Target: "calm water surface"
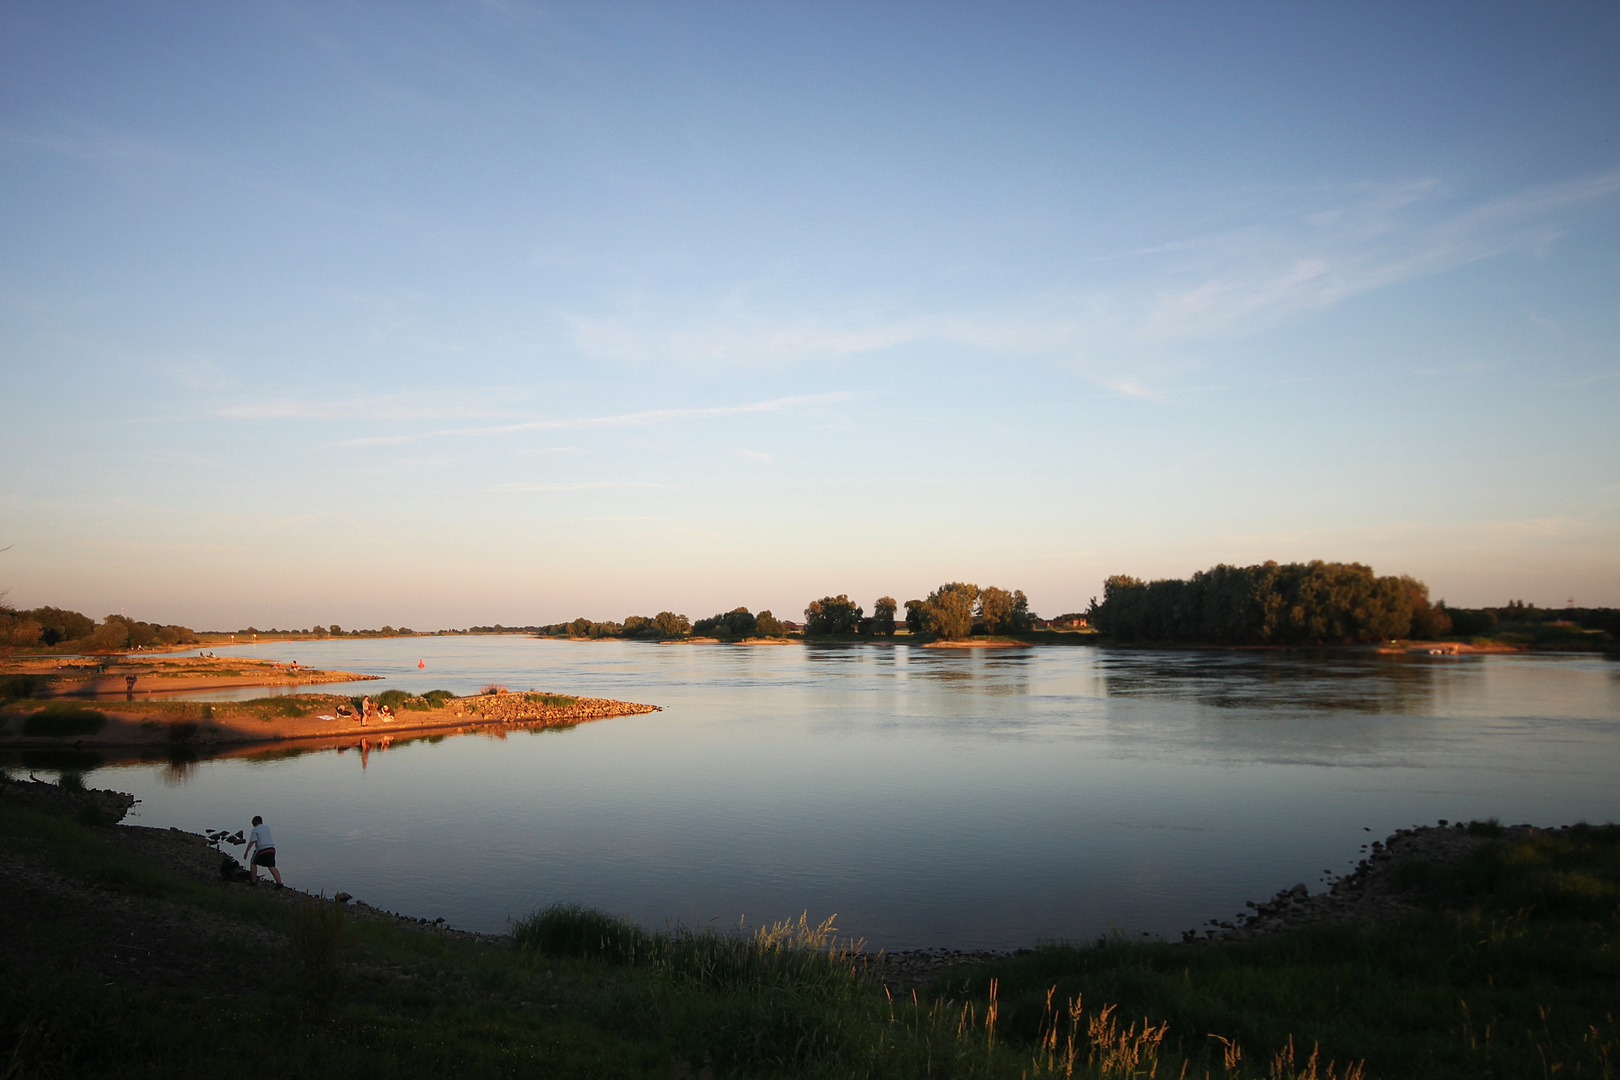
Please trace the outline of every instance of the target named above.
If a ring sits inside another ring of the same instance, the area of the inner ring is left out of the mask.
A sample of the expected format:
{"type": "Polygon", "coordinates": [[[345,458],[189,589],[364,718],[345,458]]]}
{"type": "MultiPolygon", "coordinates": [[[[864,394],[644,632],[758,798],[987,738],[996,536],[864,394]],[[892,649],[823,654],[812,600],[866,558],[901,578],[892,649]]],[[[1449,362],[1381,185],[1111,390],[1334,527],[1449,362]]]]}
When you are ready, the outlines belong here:
{"type": "Polygon", "coordinates": [[[309,890],[348,891],[372,904],[489,931],[551,900],[572,899],[658,924],[670,919],[751,923],[808,912],[882,947],[1010,947],[1119,930],[1171,936],[1301,880],[1318,889],[1325,871],[1349,870],[1368,841],[1401,826],[1476,817],[1550,824],[1620,819],[1620,664],[1594,657],[1528,656],[1385,658],[1339,654],[1115,651],[1091,648],[936,650],[902,646],[744,646],[553,642],[510,636],[261,644],[251,654],[388,676],[363,687],[470,692],[485,682],[662,704],[664,712],[589,723],[572,730],[402,742],[383,752],[321,752],[283,759],[206,761],[184,771],[150,765],[107,768],[95,780],[139,796],[135,824],[241,828],[257,812],[273,827],[287,880],[309,890]]]}

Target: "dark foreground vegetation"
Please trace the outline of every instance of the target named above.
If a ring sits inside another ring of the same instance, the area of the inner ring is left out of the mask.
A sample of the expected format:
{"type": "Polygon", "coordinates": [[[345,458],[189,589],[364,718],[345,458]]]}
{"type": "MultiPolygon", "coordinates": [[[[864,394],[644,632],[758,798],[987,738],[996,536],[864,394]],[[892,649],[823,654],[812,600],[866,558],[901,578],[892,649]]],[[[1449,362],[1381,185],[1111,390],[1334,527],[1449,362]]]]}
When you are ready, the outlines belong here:
{"type": "Polygon", "coordinates": [[[949,970],[934,986],[882,988],[828,926],[803,920],[736,934],[647,930],[589,909],[555,905],[521,921],[505,939],[458,934],[329,900],[211,882],[148,850],[187,849],[206,863],[220,856],[185,834],[112,826],[103,805],[70,774],[61,785],[0,783],[0,1066],[8,1077],[332,1076],[891,1077],[1612,1077],[1619,1062],[1620,834],[1613,828],[1573,829],[1505,841],[1454,867],[1412,866],[1402,872],[1426,907],[1396,922],[1297,929],[1248,942],[1047,946],[991,967],[949,970]]]}

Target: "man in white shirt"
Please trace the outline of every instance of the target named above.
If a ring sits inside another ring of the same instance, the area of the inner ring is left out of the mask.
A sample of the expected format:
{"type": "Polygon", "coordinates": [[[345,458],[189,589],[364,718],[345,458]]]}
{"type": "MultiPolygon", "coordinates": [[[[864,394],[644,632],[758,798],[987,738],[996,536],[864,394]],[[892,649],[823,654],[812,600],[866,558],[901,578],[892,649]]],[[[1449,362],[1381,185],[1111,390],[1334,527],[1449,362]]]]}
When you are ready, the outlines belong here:
{"type": "Polygon", "coordinates": [[[253,816],[249,842],[244,852],[244,857],[249,857],[249,869],[252,875],[252,882],[256,884],[259,879],[258,869],[261,865],[269,869],[274,878],[277,888],[282,888],[282,878],[276,866],[274,842],[270,830],[263,823],[262,816],[253,816]]]}

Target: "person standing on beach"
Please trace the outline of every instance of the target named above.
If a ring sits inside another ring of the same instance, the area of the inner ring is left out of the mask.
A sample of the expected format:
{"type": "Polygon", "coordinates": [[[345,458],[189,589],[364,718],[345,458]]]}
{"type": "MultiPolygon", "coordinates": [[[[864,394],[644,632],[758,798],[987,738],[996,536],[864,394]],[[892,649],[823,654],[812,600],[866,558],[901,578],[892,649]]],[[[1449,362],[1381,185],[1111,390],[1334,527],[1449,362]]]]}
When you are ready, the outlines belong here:
{"type": "Polygon", "coordinates": [[[270,831],[264,824],[262,817],[255,815],[252,820],[252,828],[249,841],[243,857],[249,857],[249,869],[252,875],[252,883],[256,884],[259,880],[258,869],[261,865],[269,869],[274,878],[277,888],[283,888],[282,878],[276,866],[274,841],[270,831]]]}

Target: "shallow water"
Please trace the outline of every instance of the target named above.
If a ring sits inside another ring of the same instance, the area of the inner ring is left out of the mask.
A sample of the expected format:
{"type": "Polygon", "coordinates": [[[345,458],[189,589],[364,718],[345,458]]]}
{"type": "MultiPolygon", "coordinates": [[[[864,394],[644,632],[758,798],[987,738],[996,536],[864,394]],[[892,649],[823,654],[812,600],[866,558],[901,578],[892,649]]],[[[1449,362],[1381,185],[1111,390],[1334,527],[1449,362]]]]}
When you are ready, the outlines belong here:
{"type": "Polygon", "coordinates": [[[486,683],[655,703],[665,711],[555,731],[400,742],[387,750],[105,768],[93,782],[135,792],[138,824],[239,828],[258,812],[272,825],[288,882],[475,929],[492,930],[553,899],[577,900],[652,923],[838,915],[838,926],[880,947],[1009,947],[1118,930],[1171,936],[1300,881],[1320,889],[1324,871],[1348,871],[1367,842],[1402,826],[1476,817],[1551,824],[1620,819],[1620,663],[1578,656],[1380,657],[1342,653],[1157,652],[1075,648],[938,650],[901,646],[744,646],[558,642],[505,636],[282,643],[252,647],[257,656],[388,676],[360,687],[471,692],[486,683]]]}

